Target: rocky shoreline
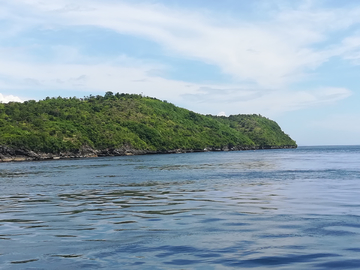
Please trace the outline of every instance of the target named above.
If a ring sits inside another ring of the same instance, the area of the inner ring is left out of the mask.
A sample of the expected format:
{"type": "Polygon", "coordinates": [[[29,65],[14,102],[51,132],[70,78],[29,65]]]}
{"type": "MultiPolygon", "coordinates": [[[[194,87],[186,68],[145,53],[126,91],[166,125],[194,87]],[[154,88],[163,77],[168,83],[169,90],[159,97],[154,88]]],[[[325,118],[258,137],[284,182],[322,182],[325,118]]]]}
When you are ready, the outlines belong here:
{"type": "Polygon", "coordinates": [[[52,160],[67,159],[92,158],[98,157],[115,156],[145,155],[150,154],[166,154],[185,153],[198,152],[221,151],[237,151],[250,150],[273,149],[282,149],[295,148],[297,147],[284,145],[286,146],[254,146],[256,147],[239,146],[231,148],[226,147],[220,148],[209,147],[202,150],[198,149],[177,149],[158,151],[142,150],[134,149],[127,147],[112,149],[97,150],[90,147],[85,146],[79,149],[73,151],[61,152],[57,154],[49,153],[36,152],[29,150],[19,148],[17,149],[5,146],[0,146],[0,162],[30,161],[52,160]]]}

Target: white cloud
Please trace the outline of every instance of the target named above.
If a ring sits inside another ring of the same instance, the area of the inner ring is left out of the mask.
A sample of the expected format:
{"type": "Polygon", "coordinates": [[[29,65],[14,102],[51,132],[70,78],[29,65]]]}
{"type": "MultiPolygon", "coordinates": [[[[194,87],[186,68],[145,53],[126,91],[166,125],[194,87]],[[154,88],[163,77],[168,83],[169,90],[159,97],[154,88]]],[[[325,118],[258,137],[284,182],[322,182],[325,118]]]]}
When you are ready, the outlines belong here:
{"type": "Polygon", "coordinates": [[[298,91],[273,90],[261,89],[256,90],[246,89],[220,89],[202,88],[195,94],[186,94],[182,96],[188,103],[190,109],[204,113],[209,113],[205,110],[212,108],[214,114],[217,111],[226,110],[228,114],[235,114],[244,113],[248,114],[259,113],[269,117],[273,117],[287,111],[293,111],[306,108],[332,104],[348,97],[353,93],[345,88],[322,88],[298,91]]]}
{"type": "Polygon", "coordinates": [[[344,58],[349,60],[353,62],[354,64],[359,65],[360,65],[360,34],[356,34],[358,35],[355,35],[345,38],[342,43],[342,47],[340,49],[341,52],[344,56],[344,58]]]}
{"type": "Polygon", "coordinates": [[[220,66],[224,72],[233,75],[236,79],[253,81],[263,86],[278,86],[296,79],[307,69],[317,67],[327,59],[323,55],[304,46],[319,39],[319,35],[310,28],[292,27],[296,24],[273,21],[266,24],[262,23],[255,23],[251,24],[239,22],[234,25],[218,25],[217,20],[187,11],[177,11],[160,6],[146,5],[132,5],[124,3],[108,4],[92,2],[89,6],[94,7],[88,11],[72,11],[62,15],[67,21],[74,24],[87,25],[94,25],[114,30],[119,32],[145,36],[160,43],[168,50],[215,65],[220,66]]]}
{"type": "Polygon", "coordinates": [[[158,69],[158,66],[145,65],[139,66],[127,66],[117,65],[113,63],[85,64],[40,64],[34,65],[30,63],[21,63],[13,61],[7,61],[4,65],[0,65],[0,87],[4,89],[12,89],[12,91],[26,89],[30,92],[49,89],[55,90],[70,89],[74,91],[78,97],[79,91],[87,94],[92,93],[102,93],[107,91],[143,94],[169,100],[173,100],[184,94],[195,92],[199,87],[197,84],[191,85],[185,82],[164,79],[158,76],[152,76],[148,74],[154,69],[158,69]]]}
{"type": "Polygon", "coordinates": [[[9,3],[2,0],[6,11],[0,11],[0,18],[10,21],[19,34],[21,28],[52,29],[71,27],[80,25],[98,27],[115,31],[119,33],[140,36],[158,42],[169,54],[203,61],[220,67],[224,73],[231,74],[235,80],[227,84],[190,84],[186,82],[162,78],[161,73],[155,76],[154,70],[164,70],[163,66],[155,64],[146,64],[140,60],[119,56],[115,59],[110,59],[83,56],[79,48],[64,46],[53,46],[52,51],[52,62],[47,64],[33,62],[25,49],[13,49],[21,52],[17,58],[6,49],[0,50],[0,87],[13,90],[28,89],[32,91],[36,89],[71,89],[88,93],[106,91],[140,93],[165,99],[203,113],[215,113],[226,110],[227,113],[260,113],[271,116],[278,113],[335,102],[351,95],[350,90],[343,88],[314,88],[301,91],[291,91],[291,83],[307,76],[313,70],[336,55],[354,61],[359,59],[359,41],[356,35],[325,45],[329,34],[359,23],[360,9],[318,9],[311,4],[299,6],[294,8],[288,7],[269,12],[270,20],[245,22],[239,18],[223,20],[220,14],[209,14],[181,9],[172,9],[159,4],[135,4],[123,1],[112,1],[78,0],[75,5],[71,0],[56,0],[40,2],[36,0],[15,0],[9,3]]]}
{"type": "Polygon", "coordinates": [[[219,66],[225,72],[242,81],[252,81],[263,87],[275,88],[300,79],[334,55],[335,50],[315,49],[311,46],[325,41],[329,32],[345,28],[359,22],[360,14],[360,9],[318,9],[311,4],[302,5],[295,8],[285,7],[274,13],[271,19],[265,22],[261,21],[245,22],[240,19],[236,20],[222,20],[221,15],[212,17],[203,15],[199,12],[192,12],[188,10],[172,9],[159,4],[151,4],[147,3],[135,4],[122,1],[113,2],[107,1],[88,1],[80,0],[75,4],[69,0],[56,0],[49,2],[42,2],[27,0],[19,0],[14,2],[24,6],[33,12],[29,21],[44,27],[50,24],[66,26],[79,25],[95,26],[116,31],[120,33],[142,36],[155,41],[171,52],[219,66]]]}
{"type": "Polygon", "coordinates": [[[298,110],[311,106],[318,106],[324,104],[329,104],[345,98],[351,95],[350,90],[343,88],[323,88],[298,91],[279,90],[250,87],[244,84],[217,84],[207,85],[167,79],[154,75],[153,69],[161,70],[161,66],[140,63],[127,58],[106,63],[76,64],[67,63],[57,64],[41,64],[23,63],[9,60],[0,66],[0,87],[14,91],[28,89],[30,97],[34,90],[38,91],[70,89],[78,96],[87,95],[91,93],[104,93],[105,91],[134,93],[157,97],[205,114],[215,114],[220,111],[225,111],[230,114],[247,113],[260,113],[264,115],[271,116],[288,111],[298,110]]]}
{"type": "Polygon", "coordinates": [[[13,101],[18,102],[22,102],[22,101],[19,97],[12,95],[4,95],[0,93],[0,103],[7,103],[13,101]]]}

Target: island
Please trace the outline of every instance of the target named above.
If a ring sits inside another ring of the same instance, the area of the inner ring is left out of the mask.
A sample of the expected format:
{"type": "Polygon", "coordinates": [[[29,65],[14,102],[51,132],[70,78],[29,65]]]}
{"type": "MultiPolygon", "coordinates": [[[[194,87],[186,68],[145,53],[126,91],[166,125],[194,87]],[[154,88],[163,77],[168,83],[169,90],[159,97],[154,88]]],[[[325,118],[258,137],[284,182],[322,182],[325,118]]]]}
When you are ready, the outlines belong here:
{"type": "Polygon", "coordinates": [[[0,162],[72,158],[150,154],[246,150],[293,148],[297,147],[296,142],[283,132],[277,123],[267,118],[257,114],[247,115],[242,114],[227,116],[202,115],[155,98],[132,94],[106,92],[104,96],[99,95],[80,98],[73,97],[67,98],[60,97],[54,98],[47,97],[43,100],[38,101],[32,100],[21,102],[0,103],[0,162]]]}

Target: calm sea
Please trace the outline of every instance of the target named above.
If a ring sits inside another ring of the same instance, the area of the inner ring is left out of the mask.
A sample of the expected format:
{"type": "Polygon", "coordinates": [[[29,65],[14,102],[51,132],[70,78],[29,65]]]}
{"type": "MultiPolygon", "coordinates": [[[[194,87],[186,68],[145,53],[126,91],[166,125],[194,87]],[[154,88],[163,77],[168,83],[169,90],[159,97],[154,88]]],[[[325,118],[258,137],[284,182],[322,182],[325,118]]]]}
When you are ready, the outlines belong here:
{"type": "Polygon", "coordinates": [[[322,146],[283,150],[270,150],[114,157],[76,160],[60,160],[36,162],[0,163],[0,269],[237,269],[360,269],[360,146],[322,146]]]}

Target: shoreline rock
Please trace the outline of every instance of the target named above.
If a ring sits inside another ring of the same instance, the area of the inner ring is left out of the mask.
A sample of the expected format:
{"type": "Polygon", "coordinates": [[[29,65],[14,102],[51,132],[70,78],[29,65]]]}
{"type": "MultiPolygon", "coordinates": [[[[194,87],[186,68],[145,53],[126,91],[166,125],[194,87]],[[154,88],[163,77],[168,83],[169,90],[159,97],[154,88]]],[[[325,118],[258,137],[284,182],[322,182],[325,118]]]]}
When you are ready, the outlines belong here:
{"type": "Polygon", "coordinates": [[[212,147],[208,147],[204,149],[174,149],[158,151],[144,150],[133,149],[128,147],[109,149],[97,150],[87,146],[83,146],[82,148],[73,151],[61,152],[57,154],[36,152],[24,149],[15,149],[5,146],[0,146],[0,162],[36,161],[70,159],[93,158],[99,157],[116,156],[148,155],[155,154],[176,154],[183,153],[206,152],[229,151],[263,150],[272,149],[286,149],[297,148],[294,146],[285,145],[283,146],[255,146],[251,147],[247,146],[236,146],[232,148],[225,147],[221,148],[212,147]]]}

